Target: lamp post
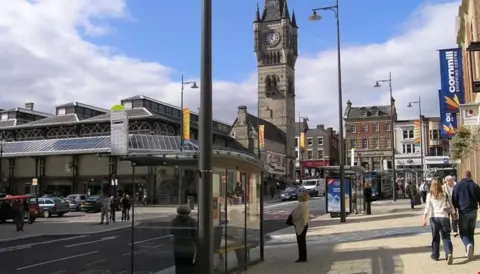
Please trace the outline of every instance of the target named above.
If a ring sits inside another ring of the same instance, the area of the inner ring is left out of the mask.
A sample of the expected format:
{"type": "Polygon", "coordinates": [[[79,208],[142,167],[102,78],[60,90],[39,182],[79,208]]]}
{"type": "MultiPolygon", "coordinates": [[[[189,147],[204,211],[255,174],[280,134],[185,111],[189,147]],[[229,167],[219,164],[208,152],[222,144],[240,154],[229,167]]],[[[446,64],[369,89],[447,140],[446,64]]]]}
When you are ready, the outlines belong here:
{"type": "Polygon", "coordinates": [[[0,185],[3,185],[3,147],[4,145],[3,132],[0,132],[0,185]]]}
{"type": "MultiPolygon", "coordinates": [[[[180,124],[180,138],[181,142],[180,151],[184,150],[183,149],[184,139],[183,129],[184,131],[184,119],[183,115],[184,103],[184,89],[185,85],[191,85],[192,90],[193,89],[197,89],[198,87],[195,81],[186,81],[184,80],[184,76],[182,73],[181,78],[181,112],[180,117],[181,115],[180,124]]],[[[183,202],[183,193],[182,189],[183,181],[183,169],[180,165],[178,168],[179,178],[179,191],[178,193],[179,197],[178,201],[180,206],[183,202]]]]}
{"type": "Polygon", "coordinates": [[[298,120],[299,122],[299,130],[298,147],[299,157],[298,155],[299,163],[299,181],[303,179],[304,172],[303,171],[302,165],[303,157],[303,153],[301,145],[301,133],[304,132],[303,123],[303,122],[308,121],[309,121],[309,118],[307,117],[302,117],[299,112],[298,120]]]}
{"type": "Polygon", "coordinates": [[[377,80],[375,85],[373,87],[377,88],[381,87],[380,83],[388,83],[389,87],[390,101],[390,105],[391,111],[390,115],[391,121],[390,120],[391,125],[390,129],[391,133],[390,139],[391,143],[392,161],[392,192],[393,190],[392,197],[393,201],[396,201],[397,197],[396,184],[396,164],[395,160],[396,156],[395,141],[395,128],[394,124],[395,122],[395,118],[394,111],[395,113],[392,85],[392,75],[390,71],[389,76],[389,78],[385,80],[377,80]]]}
{"type": "Polygon", "coordinates": [[[344,170],[345,158],[343,128],[343,110],[342,87],[341,55],[340,23],[339,14],[339,2],[340,1],[336,0],[336,4],[332,6],[328,6],[326,7],[313,9],[313,14],[309,18],[310,20],[315,21],[321,20],[321,16],[317,14],[317,11],[321,11],[330,10],[334,12],[336,18],[337,38],[337,48],[338,90],[338,99],[339,139],[339,149],[340,153],[339,158],[340,186],[340,193],[341,197],[340,206],[340,222],[342,223],[346,222],[345,194],[345,168],[344,170]]]}
{"type": "Polygon", "coordinates": [[[213,208],[212,159],[213,134],[212,125],[212,25],[212,0],[201,0],[201,49],[200,108],[199,131],[199,146],[200,150],[199,161],[199,170],[201,179],[199,187],[198,224],[198,250],[201,250],[197,254],[198,270],[194,273],[214,273],[213,260],[213,255],[214,251],[212,238],[213,230],[213,218],[212,214],[213,208]]]}
{"type": "Polygon", "coordinates": [[[421,160],[421,179],[423,182],[424,170],[424,129],[422,112],[421,105],[421,98],[419,95],[418,101],[409,102],[408,106],[406,107],[413,107],[413,104],[418,104],[419,110],[420,130],[420,146],[421,152],[420,150],[421,160]]]}

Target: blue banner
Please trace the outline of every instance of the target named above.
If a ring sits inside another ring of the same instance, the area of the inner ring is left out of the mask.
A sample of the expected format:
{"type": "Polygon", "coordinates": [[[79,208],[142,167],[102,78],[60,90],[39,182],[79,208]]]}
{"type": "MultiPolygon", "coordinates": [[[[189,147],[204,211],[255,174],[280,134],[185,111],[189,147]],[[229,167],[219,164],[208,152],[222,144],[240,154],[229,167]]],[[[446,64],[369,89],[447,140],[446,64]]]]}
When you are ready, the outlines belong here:
{"type": "Polygon", "coordinates": [[[464,98],[463,72],[462,61],[462,51],[459,47],[455,49],[449,49],[439,50],[441,83],[440,96],[440,112],[449,113],[459,113],[459,105],[460,105],[465,103],[464,98]]]}
{"type": "MultiPolygon", "coordinates": [[[[326,185],[327,189],[326,191],[327,195],[326,200],[326,205],[327,213],[340,213],[340,203],[341,199],[340,186],[340,178],[336,177],[326,177],[326,185]]],[[[345,196],[345,207],[346,213],[350,213],[351,199],[351,191],[350,178],[345,178],[344,182],[345,196]]]]}
{"type": "Polygon", "coordinates": [[[441,125],[440,132],[440,138],[444,139],[446,138],[450,138],[454,137],[457,127],[457,113],[441,112],[440,117],[440,127],[441,125]]]}

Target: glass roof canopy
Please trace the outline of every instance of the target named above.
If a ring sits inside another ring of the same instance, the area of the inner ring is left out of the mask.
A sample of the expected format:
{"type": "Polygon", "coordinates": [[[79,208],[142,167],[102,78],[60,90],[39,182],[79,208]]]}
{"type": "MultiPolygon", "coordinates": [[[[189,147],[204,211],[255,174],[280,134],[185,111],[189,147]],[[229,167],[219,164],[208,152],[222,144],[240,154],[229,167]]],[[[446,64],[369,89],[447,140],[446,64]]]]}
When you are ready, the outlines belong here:
{"type": "MultiPolygon", "coordinates": [[[[17,157],[38,156],[61,155],[88,154],[107,153],[111,153],[111,140],[110,136],[99,136],[97,137],[69,138],[63,139],[50,139],[23,141],[3,142],[3,157],[17,157]]],[[[200,152],[197,141],[185,141],[182,146],[180,136],[142,135],[129,135],[128,140],[128,155],[156,155],[189,154],[196,154],[200,152]]],[[[214,145],[213,149],[215,154],[223,154],[246,157],[255,160],[256,156],[245,151],[214,145]]]]}

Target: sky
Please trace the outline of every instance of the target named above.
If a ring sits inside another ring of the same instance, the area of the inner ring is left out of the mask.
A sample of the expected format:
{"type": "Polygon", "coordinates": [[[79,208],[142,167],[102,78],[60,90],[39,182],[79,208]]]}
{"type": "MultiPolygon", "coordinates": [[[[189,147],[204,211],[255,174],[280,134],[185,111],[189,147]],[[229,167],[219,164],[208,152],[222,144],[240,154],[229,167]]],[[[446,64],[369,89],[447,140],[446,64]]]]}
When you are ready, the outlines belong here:
{"type": "MultiPolygon", "coordinates": [[[[186,80],[198,81],[200,73],[200,0],[14,0],[0,0],[0,108],[13,108],[31,100],[38,110],[54,113],[56,105],[76,101],[106,108],[118,103],[121,99],[140,94],[175,105],[180,105],[180,81],[182,73],[186,80]]],[[[415,119],[419,113],[405,106],[421,97],[423,113],[428,116],[439,116],[438,90],[440,86],[438,49],[455,47],[456,31],[455,25],[459,1],[432,0],[408,0],[396,1],[374,0],[340,0],[343,108],[349,99],[354,106],[389,105],[388,87],[374,88],[376,80],[387,79],[392,72],[392,85],[399,119],[415,119]]],[[[253,22],[257,0],[230,1],[213,0],[213,32],[214,118],[231,123],[235,120],[238,105],[247,105],[250,113],[256,113],[257,95],[256,61],[253,51],[253,22]]],[[[296,110],[310,119],[310,127],[321,124],[338,128],[336,37],[335,19],[333,13],[323,13],[323,20],[312,22],[307,19],[312,9],[334,4],[334,0],[288,0],[289,8],[295,10],[299,32],[299,56],[296,66],[296,110]]],[[[196,110],[199,105],[199,90],[186,89],[184,106],[196,110]]],[[[264,0],[259,0],[261,9],[264,0]]]]}

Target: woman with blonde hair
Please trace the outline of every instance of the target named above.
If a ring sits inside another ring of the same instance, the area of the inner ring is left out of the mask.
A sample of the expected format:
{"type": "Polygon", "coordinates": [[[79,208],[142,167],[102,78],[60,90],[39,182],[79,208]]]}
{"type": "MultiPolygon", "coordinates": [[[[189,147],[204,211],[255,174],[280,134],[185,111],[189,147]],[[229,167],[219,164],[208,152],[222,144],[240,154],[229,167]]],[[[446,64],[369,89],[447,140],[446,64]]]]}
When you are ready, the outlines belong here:
{"type": "Polygon", "coordinates": [[[310,218],[308,201],[309,197],[306,192],[300,192],[298,199],[299,202],[296,207],[291,213],[293,226],[294,226],[296,234],[298,251],[299,256],[296,262],[298,263],[307,261],[307,253],[306,236],[308,228],[309,216],[310,218]]]}
{"type": "Polygon", "coordinates": [[[426,226],[428,217],[430,217],[430,223],[432,235],[432,251],[431,258],[436,261],[439,261],[440,251],[440,238],[442,239],[445,253],[445,260],[450,266],[453,262],[453,247],[450,236],[451,228],[449,217],[453,207],[447,194],[443,191],[442,183],[433,178],[430,185],[430,191],[427,195],[423,219],[423,225],[426,226]]]}

